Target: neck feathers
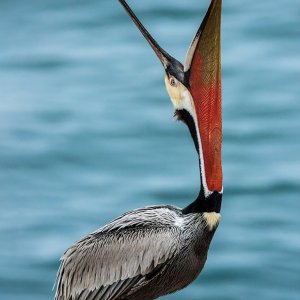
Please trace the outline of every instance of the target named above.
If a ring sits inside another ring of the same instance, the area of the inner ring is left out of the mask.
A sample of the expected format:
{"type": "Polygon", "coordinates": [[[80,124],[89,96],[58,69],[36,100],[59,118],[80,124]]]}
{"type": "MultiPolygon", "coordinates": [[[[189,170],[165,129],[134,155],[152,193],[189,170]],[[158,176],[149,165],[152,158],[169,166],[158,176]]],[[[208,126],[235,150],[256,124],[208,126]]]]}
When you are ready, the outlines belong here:
{"type": "Polygon", "coordinates": [[[217,192],[213,192],[212,194],[207,197],[206,198],[203,191],[202,187],[201,190],[196,200],[188,206],[182,210],[184,214],[195,213],[212,213],[210,212],[220,213],[222,201],[222,194],[221,194],[217,192]]]}

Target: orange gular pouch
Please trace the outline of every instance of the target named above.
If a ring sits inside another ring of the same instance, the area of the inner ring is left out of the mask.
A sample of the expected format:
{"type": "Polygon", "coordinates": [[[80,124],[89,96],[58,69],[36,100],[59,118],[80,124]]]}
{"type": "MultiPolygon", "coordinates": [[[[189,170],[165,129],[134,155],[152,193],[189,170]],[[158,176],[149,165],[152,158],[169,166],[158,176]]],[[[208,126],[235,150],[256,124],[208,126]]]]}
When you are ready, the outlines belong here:
{"type": "Polygon", "coordinates": [[[223,188],[222,163],[222,102],[221,69],[221,49],[220,45],[221,21],[221,1],[213,1],[197,34],[194,41],[194,50],[189,69],[189,79],[190,91],[192,96],[196,114],[198,130],[200,139],[199,144],[201,145],[199,151],[201,162],[203,184],[211,192],[216,191],[221,193],[223,188]]]}

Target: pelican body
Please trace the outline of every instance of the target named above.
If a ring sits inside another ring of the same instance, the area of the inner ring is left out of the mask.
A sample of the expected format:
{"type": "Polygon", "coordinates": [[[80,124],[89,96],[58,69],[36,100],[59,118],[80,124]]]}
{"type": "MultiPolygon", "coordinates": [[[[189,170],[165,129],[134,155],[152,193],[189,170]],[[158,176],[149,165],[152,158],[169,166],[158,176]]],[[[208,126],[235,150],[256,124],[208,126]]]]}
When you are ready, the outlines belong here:
{"type": "Polygon", "coordinates": [[[166,87],[175,109],[175,117],[187,125],[194,142],[199,159],[200,171],[200,191],[196,200],[183,209],[172,206],[152,206],[127,212],[103,227],[81,239],[68,249],[63,255],[57,278],[55,300],[151,300],[186,287],[199,275],[205,264],[209,247],[220,220],[220,213],[223,189],[221,154],[222,136],[220,35],[222,0],[212,0],[204,19],[192,42],[183,65],[162,49],[145,28],[124,0],[119,0],[155,52],[164,67],[166,87]]]}

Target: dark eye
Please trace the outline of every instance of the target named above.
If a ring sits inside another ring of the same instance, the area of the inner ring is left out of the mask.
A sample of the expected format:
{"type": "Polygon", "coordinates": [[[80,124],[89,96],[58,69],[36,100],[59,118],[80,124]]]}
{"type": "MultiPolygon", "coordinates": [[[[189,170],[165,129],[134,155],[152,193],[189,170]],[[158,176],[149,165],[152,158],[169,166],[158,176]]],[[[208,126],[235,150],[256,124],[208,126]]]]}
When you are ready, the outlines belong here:
{"type": "Polygon", "coordinates": [[[170,77],[169,80],[171,86],[176,86],[176,82],[174,78],[172,77],[170,77]]]}

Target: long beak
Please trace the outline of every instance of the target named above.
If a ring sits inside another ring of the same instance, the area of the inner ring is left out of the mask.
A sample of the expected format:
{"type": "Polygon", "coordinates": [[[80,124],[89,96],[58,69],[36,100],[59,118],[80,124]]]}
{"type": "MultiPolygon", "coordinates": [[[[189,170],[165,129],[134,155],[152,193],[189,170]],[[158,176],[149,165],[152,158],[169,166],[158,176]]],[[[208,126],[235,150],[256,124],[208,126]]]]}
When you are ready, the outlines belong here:
{"type": "Polygon", "coordinates": [[[222,136],[221,73],[221,57],[220,36],[222,0],[212,0],[207,13],[189,49],[184,66],[165,51],[158,44],[142,24],[127,4],[125,0],[118,0],[122,5],[150,45],[163,65],[167,73],[173,75],[189,89],[193,99],[195,111],[195,124],[197,128],[199,149],[199,153],[201,164],[201,170],[202,182],[206,196],[208,196],[215,191],[221,193],[223,189],[222,176],[222,165],[221,158],[222,136]]]}
{"type": "Polygon", "coordinates": [[[119,1],[124,8],[138,28],[150,45],[154,51],[161,62],[165,70],[171,69],[176,77],[180,77],[178,79],[184,78],[183,77],[183,65],[170,55],[163,49],[162,49],[156,41],[146,29],[134,13],[126,2],[125,0],[119,0],[119,1]],[[181,74],[176,74],[179,73],[181,74]]]}
{"type": "Polygon", "coordinates": [[[222,0],[212,0],[210,6],[202,23],[194,39],[188,52],[185,64],[185,70],[189,76],[190,91],[192,96],[195,108],[199,134],[201,143],[200,151],[202,180],[206,193],[209,194],[214,191],[222,192],[223,188],[221,149],[222,145],[222,102],[221,79],[221,22],[222,0]]]}

